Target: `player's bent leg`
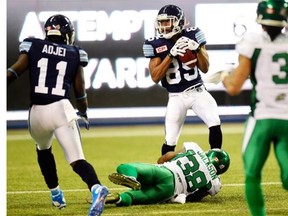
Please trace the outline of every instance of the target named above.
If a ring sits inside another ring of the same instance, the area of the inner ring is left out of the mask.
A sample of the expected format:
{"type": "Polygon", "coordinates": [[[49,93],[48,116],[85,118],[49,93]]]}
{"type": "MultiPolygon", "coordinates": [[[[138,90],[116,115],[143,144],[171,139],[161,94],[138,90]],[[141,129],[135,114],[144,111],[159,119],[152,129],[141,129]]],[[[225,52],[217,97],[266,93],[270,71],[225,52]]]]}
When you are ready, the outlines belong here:
{"type": "Polygon", "coordinates": [[[71,164],[72,168],[73,166],[73,171],[78,174],[81,178],[87,185],[89,189],[90,191],[92,187],[92,186],[96,184],[100,184],[100,182],[98,179],[98,177],[95,170],[92,165],[85,160],[79,160],[72,163],[71,164]]]}
{"type": "Polygon", "coordinates": [[[131,163],[125,163],[123,164],[118,165],[116,170],[118,174],[119,173],[122,174],[126,176],[134,177],[136,180],[138,176],[138,174],[137,170],[135,166],[130,164],[131,163]]]}
{"type": "Polygon", "coordinates": [[[161,150],[161,154],[163,155],[170,151],[175,151],[175,149],[176,145],[171,146],[166,144],[168,143],[166,141],[162,146],[161,150]]]}
{"type": "Polygon", "coordinates": [[[275,149],[275,153],[278,163],[280,167],[281,179],[283,188],[286,190],[288,190],[288,150],[287,146],[288,142],[284,142],[286,143],[277,143],[274,149],[275,149]]]}
{"type": "Polygon", "coordinates": [[[247,176],[246,175],[245,184],[245,195],[248,205],[249,208],[252,215],[263,216],[267,215],[266,214],[266,213],[263,194],[261,186],[261,180],[262,179],[253,177],[247,176]]]}
{"type": "Polygon", "coordinates": [[[37,158],[40,169],[46,183],[49,189],[52,189],[57,187],[58,185],[58,179],[57,174],[56,165],[55,161],[54,156],[52,153],[52,147],[48,148],[50,149],[42,150],[36,149],[37,154],[37,158]]]}
{"type": "Polygon", "coordinates": [[[120,207],[121,206],[131,206],[133,203],[133,198],[131,194],[127,192],[123,192],[125,193],[120,194],[120,200],[122,200],[118,203],[116,205],[120,207]]]}
{"type": "Polygon", "coordinates": [[[274,147],[275,155],[277,159],[280,169],[282,185],[285,190],[288,190],[288,138],[287,134],[288,128],[288,121],[286,120],[273,120],[274,126],[277,136],[278,136],[277,141],[274,141],[274,147]]]}
{"type": "Polygon", "coordinates": [[[141,183],[137,181],[134,177],[128,176],[121,174],[117,173],[113,173],[108,176],[109,180],[115,184],[119,185],[126,186],[134,190],[139,190],[141,187],[141,183]]]}
{"type": "Polygon", "coordinates": [[[222,145],[222,135],[221,126],[219,125],[215,125],[217,126],[213,126],[209,128],[209,141],[211,149],[213,148],[217,148],[221,149],[222,145]]]}
{"type": "Polygon", "coordinates": [[[78,124],[76,120],[72,120],[71,122],[67,122],[67,124],[60,127],[54,130],[54,134],[56,138],[63,150],[67,161],[70,164],[78,160],[85,159],[83,151],[82,146],[79,128],[78,124]]]}
{"type": "Polygon", "coordinates": [[[183,101],[184,99],[178,95],[176,96],[173,94],[169,94],[169,98],[166,111],[165,118],[165,141],[163,145],[162,144],[161,153],[162,155],[170,151],[174,151],[176,146],[186,117],[187,109],[188,109],[183,101]]]}
{"type": "Polygon", "coordinates": [[[252,215],[260,215],[258,216],[266,215],[265,202],[261,185],[261,172],[268,156],[270,147],[270,143],[265,141],[269,133],[269,124],[265,124],[265,122],[260,120],[254,121],[254,119],[249,119],[246,126],[245,135],[252,135],[248,137],[244,137],[244,140],[248,140],[248,143],[243,143],[244,148],[242,148],[245,174],[245,194],[248,206],[250,211],[252,215]],[[252,131],[253,129],[253,133],[248,133],[252,131]]]}

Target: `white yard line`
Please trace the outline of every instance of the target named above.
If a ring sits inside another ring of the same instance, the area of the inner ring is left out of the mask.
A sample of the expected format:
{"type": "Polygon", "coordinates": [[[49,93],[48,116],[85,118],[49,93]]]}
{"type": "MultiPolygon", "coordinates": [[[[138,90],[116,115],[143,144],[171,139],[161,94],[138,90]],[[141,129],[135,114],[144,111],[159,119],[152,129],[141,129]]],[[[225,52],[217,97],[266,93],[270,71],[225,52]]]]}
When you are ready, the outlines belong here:
{"type": "MultiPolygon", "coordinates": [[[[7,191],[7,195],[22,194],[39,193],[48,193],[49,191],[50,190],[46,190],[44,191],[41,190],[37,191],[7,191]]],[[[242,183],[236,183],[234,184],[224,184],[221,186],[226,187],[242,187],[245,185],[242,183]]],[[[71,189],[67,190],[63,190],[63,192],[76,192],[89,191],[86,189],[71,189]]],[[[262,185],[281,185],[281,182],[263,182],[262,185]]],[[[111,191],[127,190],[127,188],[120,187],[122,188],[109,188],[110,192],[111,191]]]]}
{"type": "MultiPolygon", "coordinates": [[[[92,130],[86,131],[85,129],[81,129],[82,136],[83,138],[112,137],[126,137],[149,136],[164,136],[164,126],[153,126],[145,125],[147,126],[113,127],[107,127],[93,128],[92,130]]],[[[184,125],[181,135],[191,135],[196,134],[201,135],[208,134],[209,131],[207,127],[202,125],[184,125]]],[[[227,124],[222,125],[222,130],[223,134],[231,134],[235,133],[236,134],[243,133],[243,124],[233,124],[231,125],[227,124]]],[[[7,141],[20,140],[26,140],[31,139],[27,129],[27,134],[11,134],[7,133],[7,141]]]]}

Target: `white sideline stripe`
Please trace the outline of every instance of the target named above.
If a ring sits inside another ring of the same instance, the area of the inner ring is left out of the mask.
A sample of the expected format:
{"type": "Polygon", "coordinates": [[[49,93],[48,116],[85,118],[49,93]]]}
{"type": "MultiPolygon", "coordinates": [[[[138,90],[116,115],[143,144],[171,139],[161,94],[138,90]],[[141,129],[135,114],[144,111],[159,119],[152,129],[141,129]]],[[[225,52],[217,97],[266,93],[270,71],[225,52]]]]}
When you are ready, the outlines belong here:
{"type": "MultiPolygon", "coordinates": [[[[161,214],[166,213],[166,215],[178,215],[179,213],[184,214],[191,215],[191,213],[197,214],[209,213],[213,213],[210,215],[214,215],[217,213],[229,213],[227,212],[233,213],[237,213],[237,216],[241,211],[241,213],[246,214],[248,213],[248,210],[241,208],[243,209],[234,209],[226,210],[228,209],[222,210],[218,209],[196,210],[190,209],[192,210],[180,210],[182,211],[176,210],[168,210],[160,209],[157,211],[158,210],[149,211],[149,213],[143,213],[143,215],[157,215],[161,214]]],[[[122,216],[127,215],[127,213],[110,213],[106,211],[105,214],[105,215],[122,216]]],[[[287,208],[269,208],[269,210],[272,210],[277,211],[275,210],[282,211],[287,210],[287,208]]]]}
{"type": "MultiPolygon", "coordinates": [[[[127,137],[148,136],[164,136],[164,128],[160,126],[160,129],[151,127],[151,129],[144,128],[144,127],[136,130],[130,129],[132,130],[112,130],[108,128],[105,131],[105,128],[100,130],[96,128],[95,127],[95,132],[89,132],[82,130],[81,129],[81,134],[82,138],[113,137],[127,137]]],[[[201,135],[208,134],[209,130],[204,126],[199,128],[198,126],[192,127],[194,126],[187,125],[187,127],[182,129],[181,135],[191,135],[196,134],[201,135]]],[[[243,133],[243,126],[238,127],[240,126],[224,127],[222,125],[222,132],[226,134],[239,133],[243,133]]],[[[23,140],[32,139],[30,135],[29,134],[21,135],[16,134],[10,135],[12,134],[7,134],[7,140],[23,140]]]]}
{"type": "MultiPolygon", "coordinates": [[[[241,208],[237,209],[232,209],[228,210],[226,209],[222,210],[218,209],[212,209],[202,210],[204,209],[198,210],[193,210],[195,209],[187,210],[168,210],[160,209],[157,211],[158,210],[149,211],[149,213],[143,213],[143,215],[157,215],[161,214],[166,213],[166,215],[178,215],[179,213],[184,214],[191,215],[191,213],[197,214],[209,213],[213,213],[210,215],[214,215],[217,213],[229,213],[227,212],[233,213],[237,213],[237,216],[241,211],[241,213],[246,214],[248,213],[248,209],[247,211],[246,208],[241,208]]],[[[127,213],[110,213],[106,211],[105,214],[105,215],[122,216],[127,215],[127,213]]],[[[275,210],[282,211],[287,210],[287,208],[269,208],[269,210],[270,210],[277,211],[275,210]]]]}
{"type": "MultiPolygon", "coordinates": [[[[166,112],[166,107],[131,107],[127,108],[97,108],[89,109],[89,113],[88,115],[90,119],[109,119],[114,118],[121,119],[134,118],[157,117],[164,117],[166,112]]],[[[248,115],[250,111],[250,106],[218,106],[219,115],[223,115],[227,116],[232,115],[248,115]]],[[[24,110],[20,111],[7,111],[5,116],[7,121],[27,120],[28,110],[24,110]]],[[[192,110],[188,110],[187,116],[196,116],[192,110]]],[[[74,111],[77,112],[77,110],[74,111]]]]}
{"type": "MultiPolygon", "coordinates": [[[[47,190],[43,191],[7,191],[7,194],[10,195],[20,194],[24,194],[35,193],[33,194],[40,193],[48,193],[49,191],[50,190],[47,190]]],[[[226,187],[241,187],[245,185],[242,183],[236,183],[234,184],[224,184],[221,186],[226,187]]],[[[87,191],[88,193],[88,189],[69,189],[67,190],[61,190],[64,192],[76,192],[87,191]]],[[[281,185],[281,182],[264,182],[260,184],[263,185],[281,185]]],[[[123,190],[127,190],[127,188],[126,188],[120,187],[122,188],[109,188],[110,191],[116,191],[123,190]]]]}

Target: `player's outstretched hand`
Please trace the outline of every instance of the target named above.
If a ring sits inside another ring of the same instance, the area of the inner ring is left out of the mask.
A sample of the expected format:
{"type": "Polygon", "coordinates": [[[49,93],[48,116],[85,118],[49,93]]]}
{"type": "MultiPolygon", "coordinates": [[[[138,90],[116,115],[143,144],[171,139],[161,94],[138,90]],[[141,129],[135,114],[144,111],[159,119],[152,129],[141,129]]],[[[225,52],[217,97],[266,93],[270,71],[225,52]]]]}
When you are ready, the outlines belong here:
{"type": "Polygon", "coordinates": [[[77,112],[77,114],[83,121],[85,125],[85,127],[88,131],[89,129],[90,123],[88,118],[87,113],[85,113],[77,112]]]}
{"type": "Polygon", "coordinates": [[[226,76],[230,76],[228,75],[231,74],[234,70],[235,69],[233,65],[231,64],[229,64],[225,69],[218,71],[212,74],[205,77],[203,77],[203,81],[206,83],[212,83],[217,84],[223,81],[226,76]]]}

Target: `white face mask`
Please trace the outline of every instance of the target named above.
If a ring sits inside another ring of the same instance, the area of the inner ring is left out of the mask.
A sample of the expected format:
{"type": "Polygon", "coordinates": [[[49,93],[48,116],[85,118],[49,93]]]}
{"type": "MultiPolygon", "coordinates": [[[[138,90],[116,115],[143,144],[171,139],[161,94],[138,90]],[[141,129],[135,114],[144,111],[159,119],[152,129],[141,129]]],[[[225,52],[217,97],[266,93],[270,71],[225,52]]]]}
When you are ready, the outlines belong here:
{"type": "Polygon", "coordinates": [[[155,27],[157,34],[158,37],[168,39],[172,38],[175,34],[177,34],[183,30],[184,26],[179,26],[179,24],[180,20],[175,16],[169,16],[166,14],[161,14],[157,16],[155,23],[155,27]]]}

